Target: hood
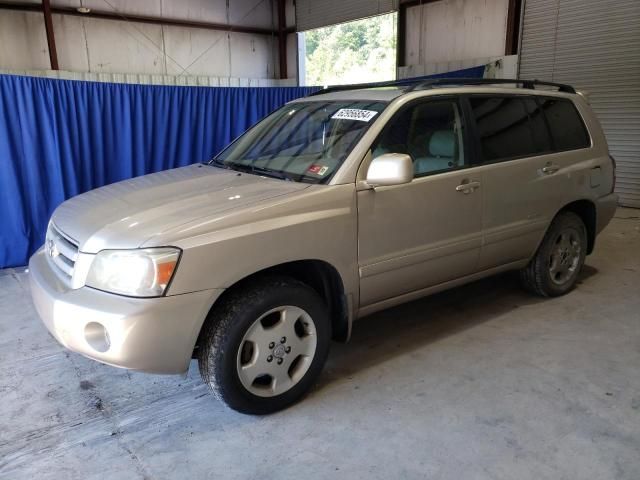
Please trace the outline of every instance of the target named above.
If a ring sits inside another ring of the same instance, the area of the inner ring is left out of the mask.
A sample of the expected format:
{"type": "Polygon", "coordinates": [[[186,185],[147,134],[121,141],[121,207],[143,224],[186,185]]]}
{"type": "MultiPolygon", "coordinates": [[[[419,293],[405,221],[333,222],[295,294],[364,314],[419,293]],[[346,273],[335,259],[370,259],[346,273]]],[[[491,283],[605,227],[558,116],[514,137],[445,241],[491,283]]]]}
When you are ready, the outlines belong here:
{"type": "Polygon", "coordinates": [[[137,248],[146,241],[162,232],[199,219],[211,217],[247,206],[267,199],[292,193],[307,188],[307,184],[279,180],[228,170],[206,165],[194,165],[135,178],[96,189],[77,196],[61,204],[53,214],[52,219],[57,228],[77,242],[82,252],[95,253],[103,249],[137,248]]]}

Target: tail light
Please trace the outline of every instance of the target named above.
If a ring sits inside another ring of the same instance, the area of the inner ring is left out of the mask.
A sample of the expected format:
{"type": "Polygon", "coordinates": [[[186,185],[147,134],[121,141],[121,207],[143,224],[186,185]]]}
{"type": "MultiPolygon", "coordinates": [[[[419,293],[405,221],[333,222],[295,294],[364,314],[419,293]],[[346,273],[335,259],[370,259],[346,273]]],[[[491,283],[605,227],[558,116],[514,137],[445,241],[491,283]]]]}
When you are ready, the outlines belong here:
{"type": "Polygon", "coordinates": [[[612,194],[615,189],[616,181],[616,171],[617,165],[615,159],[612,155],[609,155],[610,160],[611,158],[612,166],[613,178],[611,192],[612,194]]]}

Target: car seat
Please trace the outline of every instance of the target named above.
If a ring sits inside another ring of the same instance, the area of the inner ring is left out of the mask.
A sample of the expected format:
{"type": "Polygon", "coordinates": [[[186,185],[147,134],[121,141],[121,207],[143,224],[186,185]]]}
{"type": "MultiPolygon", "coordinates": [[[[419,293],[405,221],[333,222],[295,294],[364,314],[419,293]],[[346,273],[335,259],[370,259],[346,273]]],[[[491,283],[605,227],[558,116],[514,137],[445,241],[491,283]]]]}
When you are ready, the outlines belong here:
{"type": "Polygon", "coordinates": [[[436,130],[430,137],[428,143],[428,149],[429,155],[425,157],[416,158],[414,165],[414,170],[416,175],[422,174],[435,171],[450,169],[457,166],[456,151],[456,143],[455,132],[451,130],[436,130]]]}

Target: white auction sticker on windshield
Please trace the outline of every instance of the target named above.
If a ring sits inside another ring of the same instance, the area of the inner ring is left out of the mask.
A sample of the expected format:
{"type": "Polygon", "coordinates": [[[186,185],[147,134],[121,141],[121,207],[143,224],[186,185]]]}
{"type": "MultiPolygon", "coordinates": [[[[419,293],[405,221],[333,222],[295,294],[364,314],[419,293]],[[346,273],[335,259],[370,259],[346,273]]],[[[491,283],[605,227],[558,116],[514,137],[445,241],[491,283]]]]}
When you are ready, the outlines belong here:
{"type": "Polygon", "coordinates": [[[369,122],[378,112],[369,110],[357,109],[351,109],[345,108],[337,111],[331,118],[334,119],[340,119],[361,121],[365,122],[369,122]]]}

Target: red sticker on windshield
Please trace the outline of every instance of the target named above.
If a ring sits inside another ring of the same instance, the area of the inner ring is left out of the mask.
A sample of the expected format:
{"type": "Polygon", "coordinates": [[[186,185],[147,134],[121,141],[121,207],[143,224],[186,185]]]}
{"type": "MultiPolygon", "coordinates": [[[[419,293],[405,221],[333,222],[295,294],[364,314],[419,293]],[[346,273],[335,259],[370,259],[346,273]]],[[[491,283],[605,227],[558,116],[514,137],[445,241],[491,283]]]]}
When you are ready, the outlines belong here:
{"type": "Polygon", "coordinates": [[[321,165],[313,164],[306,170],[310,173],[316,174],[321,176],[325,174],[328,170],[328,168],[329,167],[321,165]]]}

